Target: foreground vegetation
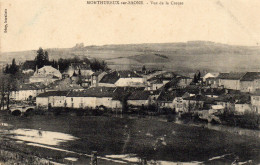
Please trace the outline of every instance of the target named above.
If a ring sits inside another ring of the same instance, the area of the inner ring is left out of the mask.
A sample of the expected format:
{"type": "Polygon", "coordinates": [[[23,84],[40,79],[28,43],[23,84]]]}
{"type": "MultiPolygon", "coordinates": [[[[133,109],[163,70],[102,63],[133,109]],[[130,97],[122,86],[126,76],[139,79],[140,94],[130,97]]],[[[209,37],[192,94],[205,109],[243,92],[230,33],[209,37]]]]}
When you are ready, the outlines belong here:
{"type": "MultiPolygon", "coordinates": [[[[22,128],[49,131],[59,132],[72,135],[80,139],[64,143],[57,147],[77,152],[89,154],[93,151],[98,151],[99,155],[103,156],[108,155],[127,154],[131,153],[135,154],[139,157],[145,157],[149,160],[157,160],[189,162],[194,161],[208,162],[210,158],[230,153],[229,158],[218,160],[214,160],[220,163],[225,163],[233,161],[235,157],[239,156],[239,161],[254,160],[252,161],[260,163],[260,140],[257,138],[237,135],[225,132],[215,131],[200,127],[196,127],[185,125],[181,125],[170,122],[164,122],[152,117],[132,117],[128,116],[118,117],[113,117],[85,115],[81,116],[62,114],[56,115],[47,115],[19,116],[1,115],[0,120],[11,125],[8,129],[17,129],[22,128]]],[[[58,161],[67,156],[79,157],[79,155],[73,155],[61,152],[29,146],[25,144],[13,145],[0,145],[0,149],[5,149],[20,151],[32,155],[45,158],[51,158],[58,161]],[[21,149],[14,148],[15,146],[21,149]]],[[[0,144],[3,144],[3,139],[1,139],[0,144]]]]}

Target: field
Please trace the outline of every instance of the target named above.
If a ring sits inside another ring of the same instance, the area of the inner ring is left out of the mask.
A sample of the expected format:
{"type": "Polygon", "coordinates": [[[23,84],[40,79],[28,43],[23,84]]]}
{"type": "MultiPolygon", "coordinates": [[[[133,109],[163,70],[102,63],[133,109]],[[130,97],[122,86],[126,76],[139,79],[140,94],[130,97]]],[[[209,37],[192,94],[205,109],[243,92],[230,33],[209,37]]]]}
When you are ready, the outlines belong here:
{"type": "MultiPolygon", "coordinates": [[[[140,68],[144,65],[148,66],[148,68],[153,68],[178,71],[186,71],[193,72],[199,70],[225,72],[230,71],[259,71],[260,55],[259,57],[260,48],[256,46],[254,47],[238,46],[228,45],[211,42],[193,41],[194,42],[180,43],[161,43],[139,44],[113,45],[93,46],[89,46],[78,48],[55,48],[43,49],[48,51],[50,60],[54,59],[74,57],[86,57],[91,59],[95,58],[105,60],[112,69],[123,69],[121,70],[136,68],[140,68]]],[[[22,62],[26,60],[33,60],[36,55],[36,50],[29,50],[31,51],[11,52],[4,52],[0,54],[1,62],[10,62],[15,57],[17,62],[22,62]]]]}
{"type": "MultiPolygon", "coordinates": [[[[68,115],[54,116],[49,115],[44,116],[17,117],[6,115],[1,115],[0,120],[5,125],[0,127],[2,134],[0,150],[12,150],[59,162],[64,162],[65,159],[69,157],[77,158],[76,164],[81,164],[89,162],[90,158],[81,154],[91,154],[92,151],[98,151],[98,154],[104,158],[111,158],[124,161],[128,163],[135,162],[140,158],[146,157],[148,161],[154,160],[160,162],[190,162],[213,163],[223,163],[230,164],[237,157],[239,157],[239,161],[243,162],[251,160],[256,163],[260,163],[260,139],[258,138],[237,135],[225,132],[210,130],[206,128],[175,124],[175,123],[160,121],[158,119],[144,118],[132,118],[126,117],[122,118],[116,117],[94,116],[72,116],[68,115]],[[124,160],[124,155],[128,155],[126,160],[124,160]],[[63,141],[62,139],[68,139],[63,141]],[[54,143],[56,139],[57,143],[54,143]]],[[[111,163],[111,161],[101,160],[105,164],[111,163]]]]}

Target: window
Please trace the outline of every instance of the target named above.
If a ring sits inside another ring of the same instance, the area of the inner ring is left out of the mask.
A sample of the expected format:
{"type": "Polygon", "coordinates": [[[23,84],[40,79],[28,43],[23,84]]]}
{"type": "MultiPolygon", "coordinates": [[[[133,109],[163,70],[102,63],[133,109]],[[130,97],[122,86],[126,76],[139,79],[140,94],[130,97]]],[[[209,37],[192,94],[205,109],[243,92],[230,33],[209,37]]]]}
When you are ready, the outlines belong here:
{"type": "Polygon", "coordinates": [[[71,102],[73,102],[73,98],[71,98],[71,102]]]}

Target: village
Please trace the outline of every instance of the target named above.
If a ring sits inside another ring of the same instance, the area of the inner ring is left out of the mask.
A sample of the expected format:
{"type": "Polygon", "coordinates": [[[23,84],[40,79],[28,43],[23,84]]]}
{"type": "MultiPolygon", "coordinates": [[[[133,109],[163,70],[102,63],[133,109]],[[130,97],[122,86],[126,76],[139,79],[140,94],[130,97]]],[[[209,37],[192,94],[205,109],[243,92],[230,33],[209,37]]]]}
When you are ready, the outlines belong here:
{"type": "Polygon", "coordinates": [[[127,69],[117,68],[110,69],[110,65],[101,59],[95,58],[79,57],[61,58],[57,60],[49,58],[53,55],[40,47],[35,53],[35,59],[16,62],[15,57],[11,63],[2,67],[0,78],[1,109],[0,118],[0,133],[2,137],[0,152],[0,160],[8,163],[29,161],[33,164],[55,163],[72,164],[90,164],[94,162],[101,164],[160,164],[169,161],[173,163],[197,161],[201,163],[248,162],[252,160],[257,162],[259,143],[255,143],[255,139],[259,139],[260,97],[260,72],[208,72],[204,70],[180,71],[165,69],[142,65],[136,68],[127,69]],[[237,150],[237,146],[242,148],[245,141],[247,144],[250,140],[250,145],[246,146],[247,155],[241,150],[237,150]],[[221,139],[233,139],[223,144],[221,139]],[[219,148],[215,152],[216,143],[219,148]],[[33,159],[27,156],[33,154],[33,159]],[[189,152],[179,152],[184,150],[189,152]]]}
{"type": "MultiPolygon", "coordinates": [[[[159,114],[165,112],[181,115],[189,113],[198,114],[201,119],[221,123],[221,121],[214,116],[229,112],[237,116],[247,114],[251,114],[258,116],[260,112],[260,72],[247,72],[243,73],[235,72],[223,73],[198,71],[184,75],[171,71],[156,69],[148,69],[144,66],[138,70],[111,70],[101,65],[102,62],[95,60],[96,65],[78,59],[68,63],[68,67],[61,71],[58,63],[53,62],[46,66],[46,61],[40,61],[40,66],[37,65],[37,60],[33,61],[25,61],[20,65],[18,70],[23,74],[22,78],[5,97],[10,100],[1,102],[1,107],[4,107],[4,103],[9,103],[8,108],[17,115],[24,113],[16,106],[21,104],[26,107],[29,103],[36,106],[29,110],[36,109],[45,111],[59,109],[70,109],[75,111],[84,110],[90,111],[95,110],[104,110],[119,113],[128,113],[159,114]]],[[[43,50],[40,50],[39,54],[45,55],[43,50]]]]}

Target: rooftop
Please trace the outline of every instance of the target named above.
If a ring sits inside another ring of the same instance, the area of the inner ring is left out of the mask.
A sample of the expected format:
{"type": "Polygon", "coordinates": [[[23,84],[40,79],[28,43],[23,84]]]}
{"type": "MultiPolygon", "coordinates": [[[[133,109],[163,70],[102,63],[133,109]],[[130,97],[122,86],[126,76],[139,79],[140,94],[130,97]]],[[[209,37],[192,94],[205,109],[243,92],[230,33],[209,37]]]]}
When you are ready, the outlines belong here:
{"type": "Polygon", "coordinates": [[[106,74],[100,81],[100,83],[106,83],[113,84],[117,82],[120,78],[141,78],[141,76],[133,72],[133,71],[126,70],[124,71],[116,71],[106,74]]]}
{"type": "Polygon", "coordinates": [[[247,72],[241,79],[241,81],[254,81],[256,79],[260,79],[260,72],[247,72]]]}
{"type": "Polygon", "coordinates": [[[66,96],[68,93],[68,91],[50,91],[48,92],[42,93],[37,96],[38,97],[42,97],[57,96],[66,96]]]}
{"type": "Polygon", "coordinates": [[[83,91],[78,92],[74,91],[69,92],[67,96],[68,97],[113,97],[115,93],[115,89],[117,88],[109,87],[92,87],[94,88],[90,88],[83,91]]]}
{"type": "Polygon", "coordinates": [[[232,72],[228,73],[220,73],[218,76],[219,79],[224,79],[235,80],[239,80],[246,74],[244,73],[235,72],[232,72]]]}

